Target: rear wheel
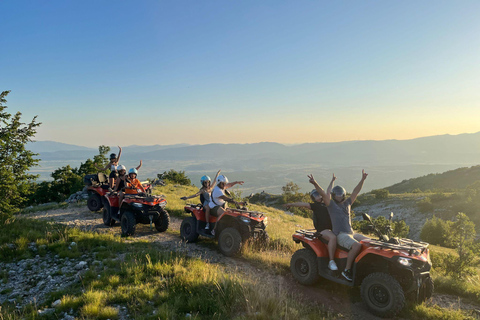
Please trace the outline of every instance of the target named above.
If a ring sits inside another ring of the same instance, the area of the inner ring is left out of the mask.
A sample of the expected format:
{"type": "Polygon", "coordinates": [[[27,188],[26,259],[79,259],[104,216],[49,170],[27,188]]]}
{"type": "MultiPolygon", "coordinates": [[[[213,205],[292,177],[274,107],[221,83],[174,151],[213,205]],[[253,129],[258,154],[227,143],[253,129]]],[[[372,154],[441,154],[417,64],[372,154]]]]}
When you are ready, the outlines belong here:
{"type": "Polygon", "coordinates": [[[291,259],[290,266],[291,271],[295,279],[300,283],[304,285],[312,285],[316,283],[319,279],[318,270],[317,257],[313,251],[309,249],[304,248],[299,250],[294,253],[291,259]]]}
{"type": "Polygon", "coordinates": [[[233,256],[239,253],[241,249],[242,243],[242,238],[239,231],[232,227],[228,227],[221,231],[218,240],[219,248],[222,253],[227,256],[233,256]]]}
{"type": "Polygon", "coordinates": [[[196,230],[197,222],[197,220],[193,217],[186,217],[182,222],[180,229],[180,234],[182,239],[187,242],[195,242],[198,238],[199,235],[196,230]]]}
{"type": "Polygon", "coordinates": [[[103,206],[100,196],[97,194],[95,193],[90,195],[87,201],[87,206],[90,211],[99,211],[103,206]]]}
{"type": "Polygon", "coordinates": [[[125,236],[130,236],[134,234],[135,232],[136,221],[135,217],[133,213],[129,211],[125,211],[122,215],[121,220],[121,225],[122,235],[125,236]]]}
{"type": "Polygon", "coordinates": [[[384,273],[372,273],[363,280],[361,287],[361,294],[363,299],[371,313],[381,317],[392,317],[402,310],[405,304],[405,298],[403,290],[401,286],[395,278],[388,274],[384,273]]]}
{"type": "Polygon", "coordinates": [[[113,226],[115,224],[115,220],[111,218],[111,216],[109,210],[106,210],[108,209],[104,207],[103,210],[103,219],[104,225],[109,226],[113,226]]]}
{"type": "Polygon", "coordinates": [[[159,214],[158,218],[154,221],[157,231],[162,232],[166,231],[168,229],[169,223],[170,221],[168,212],[166,210],[162,210],[159,214]]]}

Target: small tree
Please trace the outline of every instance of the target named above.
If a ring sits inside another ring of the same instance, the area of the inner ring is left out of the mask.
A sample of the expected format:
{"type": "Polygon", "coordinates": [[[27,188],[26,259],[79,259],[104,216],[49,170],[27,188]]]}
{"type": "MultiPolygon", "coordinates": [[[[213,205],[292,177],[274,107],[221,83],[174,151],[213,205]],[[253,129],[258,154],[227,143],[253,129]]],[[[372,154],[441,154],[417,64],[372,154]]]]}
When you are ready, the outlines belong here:
{"type": "Polygon", "coordinates": [[[432,244],[451,247],[451,243],[449,243],[449,236],[451,233],[451,222],[443,220],[434,216],[432,219],[427,219],[427,220],[422,228],[420,235],[420,238],[424,241],[428,242],[432,244]]]}
{"type": "Polygon", "coordinates": [[[377,190],[372,190],[371,193],[374,194],[376,199],[387,199],[389,196],[389,191],[386,189],[375,189],[377,190]]]}
{"type": "Polygon", "coordinates": [[[163,180],[167,183],[185,185],[191,185],[191,180],[186,176],[185,171],[178,171],[178,172],[173,169],[170,169],[167,173],[166,171],[162,174],[158,174],[157,177],[162,180],[163,180]]]}
{"type": "Polygon", "coordinates": [[[451,257],[447,261],[447,273],[457,278],[463,278],[466,276],[475,274],[473,267],[475,258],[478,251],[478,246],[476,246],[474,242],[476,234],[475,229],[475,224],[463,213],[458,213],[451,227],[451,240],[452,244],[456,249],[458,257],[451,257]]]}
{"type": "Polygon", "coordinates": [[[36,133],[37,128],[41,123],[36,122],[36,115],[29,124],[21,123],[21,113],[17,112],[14,116],[5,111],[7,102],[6,97],[10,91],[3,91],[0,95],[0,196],[0,213],[9,215],[17,212],[26,200],[26,196],[31,192],[31,183],[39,176],[28,173],[30,168],[37,165],[39,160],[33,157],[38,155],[25,148],[27,142],[31,142],[36,133]]]}

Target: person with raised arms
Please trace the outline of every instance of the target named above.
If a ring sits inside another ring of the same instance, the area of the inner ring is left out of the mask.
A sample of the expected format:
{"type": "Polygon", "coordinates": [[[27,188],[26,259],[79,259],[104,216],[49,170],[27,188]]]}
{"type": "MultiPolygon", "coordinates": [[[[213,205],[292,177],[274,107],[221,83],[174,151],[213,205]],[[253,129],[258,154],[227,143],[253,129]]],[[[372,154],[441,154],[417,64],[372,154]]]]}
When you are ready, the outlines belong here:
{"type": "Polygon", "coordinates": [[[349,249],[345,270],[342,273],[343,277],[351,282],[353,277],[351,269],[354,260],[361,250],[361,241],[369,238],[363,235],[353,232],[351,221],[351,207],[361,190],[368,175],[363,169],[362,171],[362,177],[359,183],[354,189],[350,197],[346,198],[346,192],[344,188],[340,186],[335,186],[331,192],[332,197],[330,198],[314,179],[313,175],[308,175],[309,182],[313,184],[322,197],[328,210],[332,223],[332,231],[336,236],[338,245],[349,249]]]}
{"type": "MultiPolygon", "coordinates": [[[[302,202],[288,203],[283,205],[286,209],[293,207],[303,207],[312,210],[313,214],[312,217],[315,229],[328,241],[328,251],[330,260],[328,266],[329,269],[334,271],[339,270],[334,260],[337,241],[336,235],[332,231],[332,222],[327,208],[324,202],[323,198],[317,190],[313,189],[310,193],[310,196],[313,202],[312,203],[302,202]]],[[[330,198],[330,193],[336,178],[334,174],[331,182],[327,189],[327,197],[330,198]]]]}

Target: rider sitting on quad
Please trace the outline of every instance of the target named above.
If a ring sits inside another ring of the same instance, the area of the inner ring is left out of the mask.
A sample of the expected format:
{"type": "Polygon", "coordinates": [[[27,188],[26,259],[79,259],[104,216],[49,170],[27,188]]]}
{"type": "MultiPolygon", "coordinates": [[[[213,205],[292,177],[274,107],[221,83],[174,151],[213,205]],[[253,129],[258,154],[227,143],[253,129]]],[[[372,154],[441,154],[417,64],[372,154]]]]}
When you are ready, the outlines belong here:
{"type": "MultiPolygon", "coordinates": [[[[328,251],[330,260],[328,266],[330,270],[334,271],[339,270],[334,260],[337,239],[335,234],[331,231],[332,229],[332,225],[328,210],[324,203],[323,198],[315,188],[310,192],[310,196],[313,202],[313,203],[300,202],[283,204],[285,208],[296,207],[303,207],[309,209],[313,211],[313,221],[315,229],[320,233],[322,237],[328,241],[328,251]]],[[[327,196],[328,198],[332,189],[335,179],[336,179],[334,174],[331,182],[327,190],[327,196]]]]}
{"type": "Polygon", "coordinates": [[[119,146],[118,145],[119,151],[118,156],[114,153],[110,154],[110,160],[108,164],[103,168],[99,167],[96,163],[94,164],[98,171],[105,171],[109,169],[111,170],[109,177],[109,187],[113,189],[113,188],[115,184],[115,179],[116,179],[118,175],[117,170],[118,162],[119,162],[122,151],[121,147],[119,146]]]}
{"type": "Polygon", "coordinates": [[[206,223],[205,230],[209,230],[210,224],[209,225],[210,211],[209,203],[210,201],[210,195],[217,182],[217,179],[221,171],[220,169],[215,176],[213,185],[212,186],[210,177],[206,175],[202,176],[200,181],[202,186],[196,194],[187,197],[183,197],[180,199],[185,200],[190,199],[195,197],[200,196],[200,202],[202,203],[205,214],[206,223]]]}
{"type": "Polygon", "coordinates": [[[225,212],[226,202],[235,203],[233,204],[237,205],[240,204],[232,198],[225,196],[225,190],[232,187],[237,184],[243,185],[244,181],[236,181],[229,184],[227,177],[221,174],[216,180],[217,184],[213,190],[212,193],[209,205],[211,210],[211,215],[216,217],[221,218],[225,212]]]}
{"type": "Polygon", "coordinates": [[[115,182],[114,192],[119,192],[119,204],[121,204],[121,200],[123,199],[123,193],[125,189],[126,185],[126,181],[127,177],[126,172],[126,167],[122,165],[121,165],[117,167],[118,174],[118,178],[115,181],[115,182]]]}
{"type": "Polygon", "coordinates": [[[309,175],[309,182],[312,183],[323,198],[331,218],[333,228],[333,232],[337,237],[337,244],[349,250],[345,270],[341,273],[348,281],[352,281],[352,273],[351,268],[354,260],[360,252],[362,245],[358,242],[369,238],[357,233],[354,233],[351,224],[351,205],[353,204],[362,188],[364,182],[368,175],[362,169],[362,177],[359,183],[355,188],[349,198],[346,199],[346,192],[344,188],[340,186],[333,187],[332,192],[332,202],[330,198],[314,179],[313,175],[309,175]]]}
{"type": "Polygon", "coordinates": [[[138,190],[139,190],[144,193],[145,193],[145,189],[144,188],[138,179],[136,179],[138,172],[136,168],[131,168],[128,174],[128,178],[124,181],[126,181],[125,193],[128,194],[139,194],[138,190]]]}

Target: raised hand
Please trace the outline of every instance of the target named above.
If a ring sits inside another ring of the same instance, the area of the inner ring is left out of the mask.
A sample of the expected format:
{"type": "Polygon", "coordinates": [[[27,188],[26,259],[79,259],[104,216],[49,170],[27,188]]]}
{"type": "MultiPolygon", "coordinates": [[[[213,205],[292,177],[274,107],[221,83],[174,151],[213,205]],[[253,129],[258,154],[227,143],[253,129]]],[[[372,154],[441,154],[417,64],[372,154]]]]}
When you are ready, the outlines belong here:
{"type": "Polygon", "coordinates": [[[313,176],[313,174],[307,175],[308,179],[309,177],[309,181],[311,184],[315,184],[315,182],[316,182],[313,176]]]}
{"type": "Polygon", "coordinates": [[[363,169],[362,172],[362,180],[365,180],[367,178],[368,174],[364,172],[366,171],[363,169]]]}
{"type": "Polygon", "coordinates": [[[336,177],[334,173],[333,172],[332,181],[332,182],[336,180],[336,177]]]}

